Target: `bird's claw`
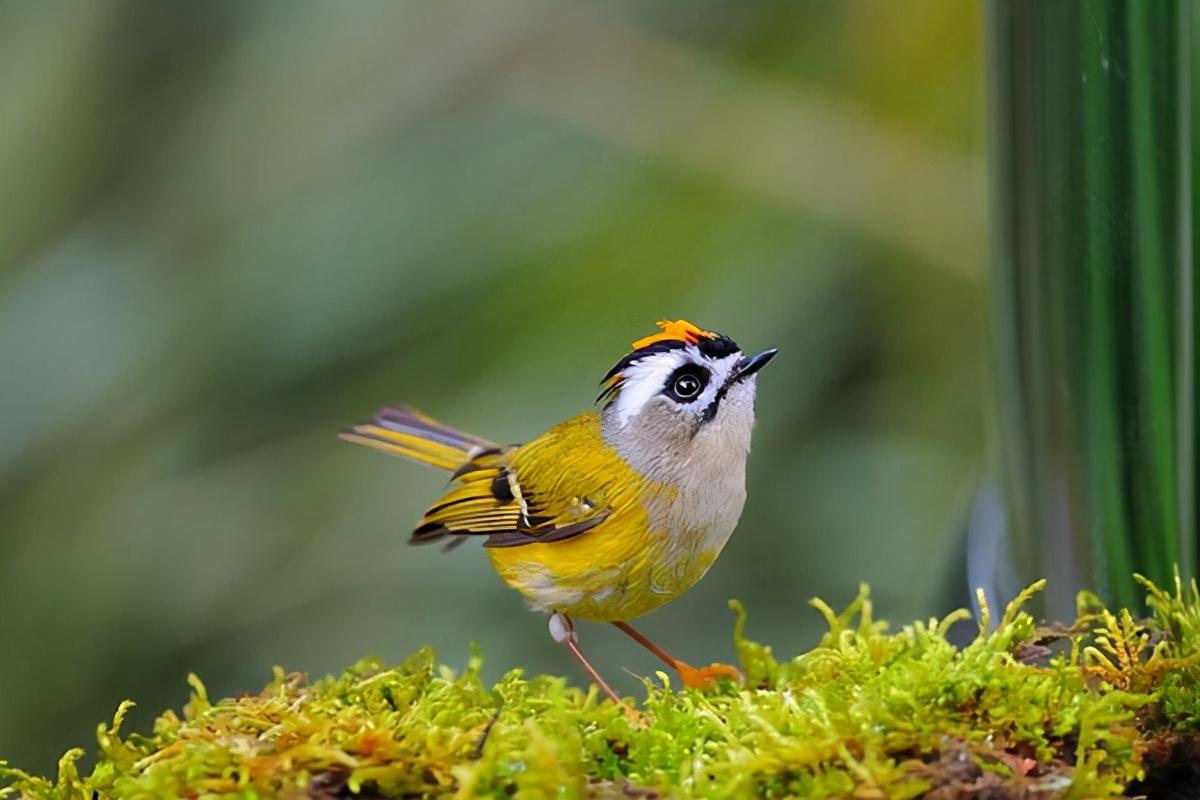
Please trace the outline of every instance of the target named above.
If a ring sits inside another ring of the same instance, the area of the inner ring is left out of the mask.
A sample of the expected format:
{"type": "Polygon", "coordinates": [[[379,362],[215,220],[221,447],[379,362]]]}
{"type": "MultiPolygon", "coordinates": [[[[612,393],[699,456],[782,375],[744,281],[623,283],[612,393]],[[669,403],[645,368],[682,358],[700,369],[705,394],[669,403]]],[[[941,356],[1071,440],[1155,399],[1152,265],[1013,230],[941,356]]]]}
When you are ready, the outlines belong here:
{"type": "Polygon", "coordinates": [[[676,668],[684,686],[704,690],[715,688],[720,678],[729,678],[739,684],[743,683],[743,677],[740,671],[732,665],[716,663],[706,667],[698,668],[679,662],[676,668]]]}
{"type": "Polygon", "coordinates": [[[653,726],[653,719],[644,713],[639,711],[628,705],[622,704],[624,714],[630,726],[635,729],[645,729],[653,726]]]}

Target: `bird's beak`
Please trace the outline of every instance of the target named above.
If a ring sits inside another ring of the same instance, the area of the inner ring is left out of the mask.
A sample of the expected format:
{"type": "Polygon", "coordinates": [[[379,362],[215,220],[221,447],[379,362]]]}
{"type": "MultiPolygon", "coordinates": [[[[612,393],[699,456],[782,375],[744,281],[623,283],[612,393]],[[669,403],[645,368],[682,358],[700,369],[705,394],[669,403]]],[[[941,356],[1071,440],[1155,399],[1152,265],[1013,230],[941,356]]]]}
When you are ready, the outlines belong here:
{"type": "Polygon", "coordinates": [[[733,378],[734,381],[739,381],[748,377],[754,374],[764,367],[778,352],[777,348],[771,348],[748,358],[744,358],[737,366],[733,378]]]}

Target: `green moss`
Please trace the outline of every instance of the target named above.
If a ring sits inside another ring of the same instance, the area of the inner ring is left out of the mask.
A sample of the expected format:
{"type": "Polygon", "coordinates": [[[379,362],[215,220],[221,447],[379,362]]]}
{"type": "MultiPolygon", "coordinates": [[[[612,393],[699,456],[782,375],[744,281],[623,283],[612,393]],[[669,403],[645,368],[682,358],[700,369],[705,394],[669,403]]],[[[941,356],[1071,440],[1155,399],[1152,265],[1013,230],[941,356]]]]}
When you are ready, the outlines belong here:
{"type": "Polygon", "coordinates": [[[1073,627],[1040,627],[1020,608],[1042,585],[1037,583],[1007,608],[994,628],[985,603],[973,641],[960,648],[946,640],[949,627],[970,620],[965,610],[889,632],[887,624],[874,619],[867,588],[841,613],[814,599],[830,628],[816,648],[785,661],[744,636],[746,613],[736,604],[735,638],[748,686],[725,683],[715,692],[673,691],[663,673],[646,682],[643,724],[632,723],[612,704],[557,677],[527,677],[515,669],[490,688],[481,682],[477,652],[461,674],[439,665],[427,648],[392,669],[370,659],[316,683],[280,670],[259,694],[212,702],[197,677],[181,715],[167,710],[148,736],[120,732],[128,702],[98,732],[98,763],[86,777],[75,768],[82,751],[68,751],[54,780],[36,777],[0,764],[0,780],[11,784],[3,793],[39,800],[174,797],[397,797],[434,795],[544,797],[672,795],[706,797],[975,797],[1105,797],[1153,787],[1157,771],[1172,769],[1172,753],[1195,753],[1200,712],[1200,594],[1177,583],[1172,593],[1144,583],[1154,618],[1139,622],[1127,611],[1110,613],[1085,594],[1073,627]]]}

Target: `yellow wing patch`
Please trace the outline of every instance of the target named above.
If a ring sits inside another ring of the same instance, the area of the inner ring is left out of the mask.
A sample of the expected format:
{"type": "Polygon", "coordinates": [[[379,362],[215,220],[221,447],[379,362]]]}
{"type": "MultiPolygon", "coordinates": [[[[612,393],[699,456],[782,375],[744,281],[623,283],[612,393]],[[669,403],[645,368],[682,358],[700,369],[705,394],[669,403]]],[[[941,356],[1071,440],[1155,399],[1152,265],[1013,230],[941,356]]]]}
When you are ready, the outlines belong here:
{"type": "Polygon", "coordinates": [[[425,513],[411,536],[413,544],[449,539],[448,549],[462,543],[470,536],[486,536],[486,547],[506,547],[571,539],[601,524],[615,511],[627,509],[636,503],[639,479],[602,440],[599,417],[589,412],[557,425],[527,445],[503,448],[488,440],[459,431],[407,407],[385,407],[372,420],[341,432],[343,439],[448,470],[453,470],[451,489],[425,513]]]}
{"type": "Polygon", "coordinates": [[[603,522],[610,512],[586,498],[574,497],[564,502],[551,493],[544,498],[523,488],[519,476],[511,463],[513,448],[505,451],[483,453],[460,467],[455,474],[456,485],[426,512],[412,536],[412,543],[423,543],[453,536],[447,547],[454,547],[470,535],[487,535],[486,547],[505,547],[559,541],[579,535],[603,522]]]}

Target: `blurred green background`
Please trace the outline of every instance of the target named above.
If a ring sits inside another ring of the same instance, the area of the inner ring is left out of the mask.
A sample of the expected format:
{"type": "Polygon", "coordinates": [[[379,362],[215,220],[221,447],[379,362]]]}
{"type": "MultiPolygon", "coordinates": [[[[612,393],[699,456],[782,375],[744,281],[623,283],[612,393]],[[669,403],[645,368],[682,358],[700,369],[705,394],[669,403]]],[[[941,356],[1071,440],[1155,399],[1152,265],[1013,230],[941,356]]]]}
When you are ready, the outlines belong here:
{"type": "MultiPolygon", "coordinates": [[[[804,602],[815,593],[844,604],[860,581],[871,582],[880,614],[899,621],[963,602],[961,527],[981,469],[986,367],[982,34],[977,4],[673,0],[666,2],[38,3],[0,5],[0,757],[43,771],[66,746],[90,743],[92,729],[126,696],[139,699],[135,727],[185,697],[185,673],[198,671],[216,695],[260,686],[275,664],[320,675],[372,652],[393,661],[430,642],[450,664],[464,664],[470,639],[482,644],[490,677],[517,666],[579,677],[575,666],[472,546],[448,554],[404,544],[412,523],[444,485],[445,476],[336,441],[336,430],[398,400],[498,441],[521,441],[592,403],[600,376],[662,316],[683,317],[781,355],[763,375],[746,515],[721,560],[693,592],[643,621],[645,630],[687,661],[732,660],[730,596],[748,603],[751,634],[786,654],[812,644],[820,623],[804,602]]],[[[584,625],[581,643],[620,691],[633,694],[657,663],[613,628],[584,625]]]]}

